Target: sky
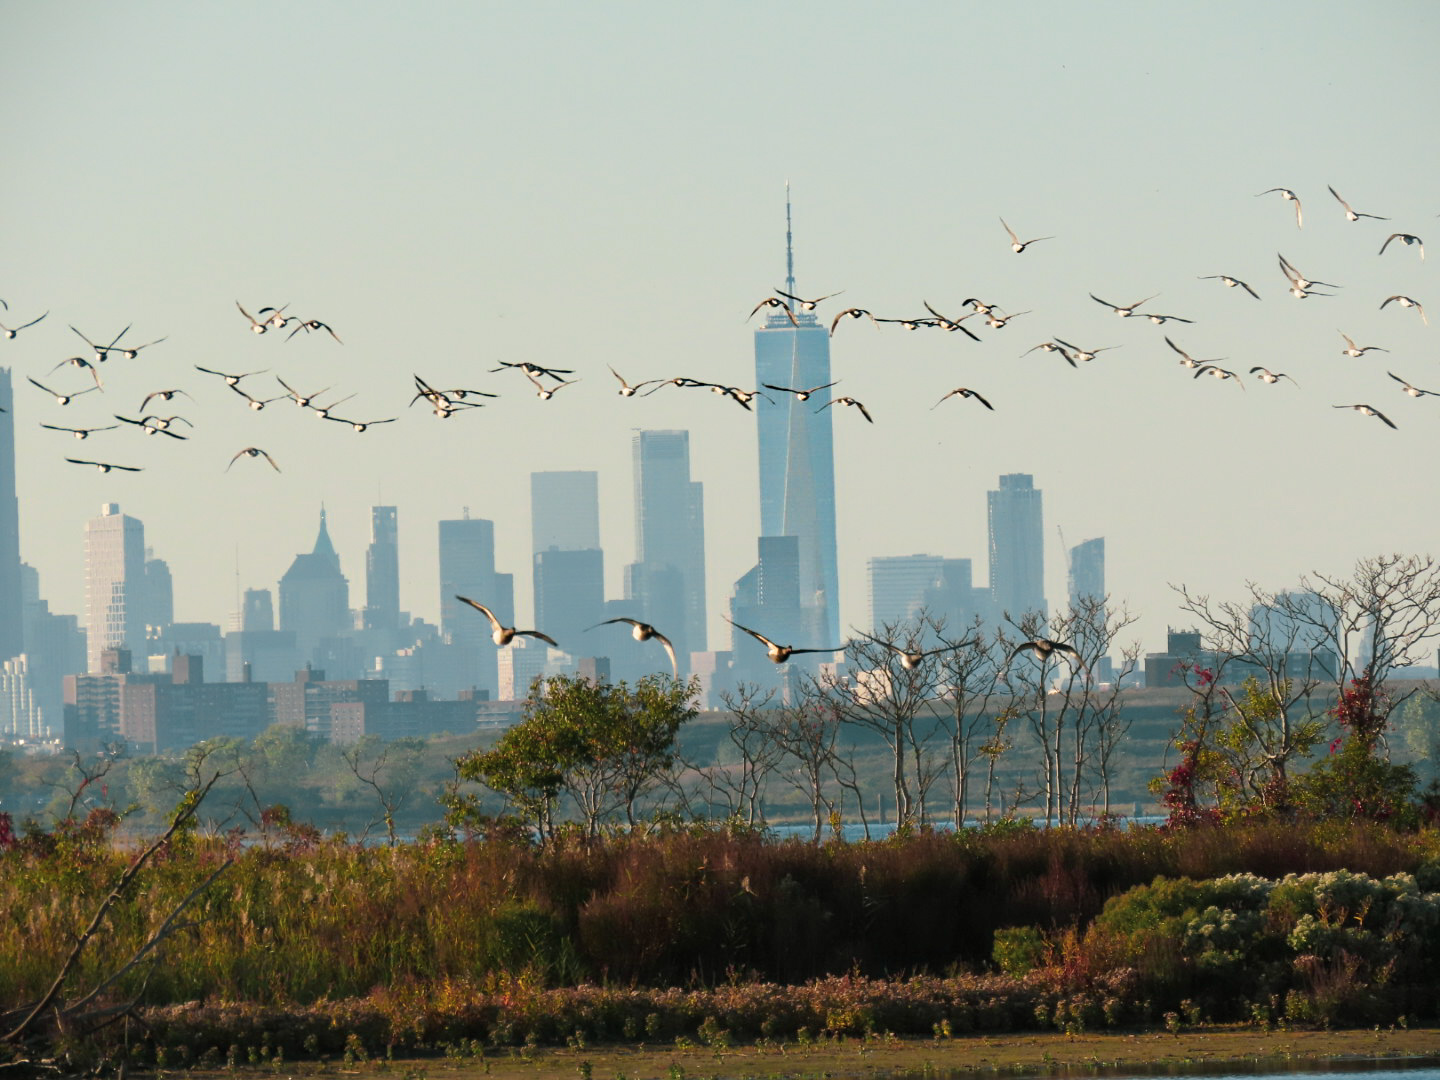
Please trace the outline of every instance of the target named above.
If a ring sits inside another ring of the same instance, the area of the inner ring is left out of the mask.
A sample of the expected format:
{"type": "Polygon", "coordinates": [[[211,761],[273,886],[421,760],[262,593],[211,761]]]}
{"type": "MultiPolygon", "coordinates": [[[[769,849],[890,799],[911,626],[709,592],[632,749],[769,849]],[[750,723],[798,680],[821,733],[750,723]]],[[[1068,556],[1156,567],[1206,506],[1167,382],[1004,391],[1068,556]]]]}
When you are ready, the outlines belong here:
{"type": "Polygon", "coordinates": [[[1409,398],[1387,372],[1439,391],[1440,272],[1389,232],[1440,238],[1440,155],[1428,115],[1440,97],[1440,72],[1426,54],[1440,36],[1440,7],[1426,2],[1309,5],[1092,3],[661,3],[85,2],[0,4],[5,144],[0,324],[50,316],[0,346],[0,365],[14,369],[22,549],[54,611],[83,613],[83,524],[110,501],[138,518],[175,577],[176,620],[227,623],[240,587],[273,587],[297,552],[310,550],[321,504],[359,607],[371,505],[399,506],[402,608],[437,618],[436,521],[468,513],[497,522],[498,569],[516,574],[517,615],[530,615],[529,473],[598,469],[609,596],[635,553],[630,440],[634,429],[688,428],[694,478],[705,483],[710,647],[727,646],[722,619],[731,584],[754,563],[759,514],[753,417],[714,394],[673,389],[624,400],[607,364],[632,381],[683,375],[751,388],[755,305],[784,281],[785,184],[791,185],[798,290],[883,317],[956,314],[971,295],[1024,315],[980,338],[846,321],[831,340],[836,389],[864,401],[875,424],[847,409],[835,422],[842,627],[867,620],[866,559],[917,553],[973,558],[977,582],[987,576],[986,495],[1002,473],[1031,473],[1044,495],[1047,593],[1053,608],[1065,598],[1064,541],[1105,536],[1111,601],[1139,618],[1128,634],[1159,651],[1167,625],[1187,625],[1173,586],[1228,600],[1381,553],[1431,553],[1440,517],[1427,475],[1440,429],[1440,398],[1409,398]],[[338,413],[358,420],[399,419],[359,434],[280,401],[257,413],[198,366],[257,374],[245,387],[356,394],[338,413]],[[122,429],[78,441],[38,425],[99,426],[136,412],[145,393],[178,386],[194,397],[171,402],[197,425],[185,443],[122,429]],[[70,327],[105,342],[129,324],[123,343],[163,342],[101,367],[105,388],[61,408],[23,377],[60,389],[86,386],[86,372],[55,364],[88,351],[70,327]],[[443,421],[408,403],[415,373],[435,385],[500,393],[487,407],[443,421]],[[253,335],[235,303],[323,320],[339,334],[253,335]],[[500,360],[572,368],[580,382],[545,402],[500,360]],[[1201,359],[1218,359],[1246,380],[1193,379],[1163,337],[1201,359]],[[1033,346],[1053,338],[1109,350],[1075,369],[1033,346]],[[1337,289],[1292,299],[1276,255],[1337,289]],[[1109,300],[1194,320],[1191,324],[1119,318],[1089,295],[1109,300]],[[143,467],[110,475],[65,463],[66,455],[143,467]],[[1387,220],[1348,221],[1326,187],[1387,220]],[[1397,293],[1434,305],[1436,326],[1392,302],[1397,293]],[[979,390],[995,408],[956,398],[931,406],[957,385],[979,390]],[[1344,357],[1341,333],[1390,351],[1344,357]],[[999,218],[1025,238],[1053,236],[1015,255],[999,218]],[[250,457],[225,466],[246,445],[268,450],[282,471],[250,457]],[[1247,280],[1262,298],[1203,279],[1216,273],[1247,280]],[[1270,386],[1246,373],[1258,364],[1292,377],[1270,386]],[[1271,187],[1291,188],[1303,202],[1303,229],[1292,209],[1271,187]],[[1397,426],[1343,408],[1370,403],[1397,426]]]}

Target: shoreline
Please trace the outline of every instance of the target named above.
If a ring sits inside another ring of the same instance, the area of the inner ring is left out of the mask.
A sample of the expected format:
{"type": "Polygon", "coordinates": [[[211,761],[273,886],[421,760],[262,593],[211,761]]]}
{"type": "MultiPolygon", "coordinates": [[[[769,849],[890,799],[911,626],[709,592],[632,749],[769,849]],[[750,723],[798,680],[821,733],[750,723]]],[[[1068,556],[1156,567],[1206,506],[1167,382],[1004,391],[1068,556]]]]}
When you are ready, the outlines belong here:
{"type": "MultiPolygon", "coordinates": [[[[480,1053],[396,1057],[390,1060],[289,1062],[225,1070],[183,1070],[186,1077],[208,1080],[263,1073],[288,1077],[339,1076],[361,1080],[399,1077],[422,1080],[436,1074],[460,1080],[772,1080],[914,1075],[929,1077],[947,1073],[1060,1075],[1081,1072],[1116,1076],[1184,1073],[1202,1075],[1225,1069],[1252,1072],[1320,1071],[1353,1064],[1357,1069],[1422,1067],[1429,1062],[1440,1068],[1440,1028],[1311,1030],[1210,1027],[1169,1032],[1149,1030],[1124,1033],[1024,1033],[1007,1036],[965,1036],[933,1039],[889,1036],[836,1039],[807,1044],[775,1042],[718,1047],[649,1044],[489,1049],[480,1053]]],[[[182,1070],[162,1069],[155,1074],[176,1074],[182,1070]]]]}

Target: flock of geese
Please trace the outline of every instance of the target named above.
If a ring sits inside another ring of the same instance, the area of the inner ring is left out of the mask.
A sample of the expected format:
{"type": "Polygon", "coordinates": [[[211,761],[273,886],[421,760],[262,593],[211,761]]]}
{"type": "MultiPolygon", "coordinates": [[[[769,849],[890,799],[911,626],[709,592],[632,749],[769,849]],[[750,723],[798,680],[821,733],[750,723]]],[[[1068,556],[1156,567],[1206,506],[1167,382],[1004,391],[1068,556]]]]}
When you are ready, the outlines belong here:
{"type": "MultiPolygon", "coordinates": [[[[181,413],[151,406],[193,406],[197,400],[185,387],[139,388],[128,400],[140,401],[135,416],[109,403],[138,376],[127,363],[168,340],[168,334],[140,344],[125,344],[133,323],[111,338],[93,339],[72,324],[69,328],[89,350],[61,360],[25,380],[59,407],[93,408],[104,415],[79,423],[41,422],[39,427],[83,441],[126,428],[167,441],[187,441],[196,422],[181,413]],[[64,368],[72,368],[81,385],[48,386],[64,368]]],[[[398,416],[357,419],[334,411],[354,397],[329,387],[303,392],[269,369],[230,372],[195,364],[192,370],[217,381],[234,396],[236,405],[255,412],[282,401],[358,433],[398,421],[398,416]]],[[[908,331],[941,330],[979,343],[981,326],[996,332],[1032,310],[1009,311],[996,302],[973,296],[961,301],[964,314],[944,314],[923,300],[924,316],[880,316],[865,307],[848,306],[828,318],[832,338],[842,324],[865,319],[875,326],[894,325],[908,331]]],[[[778,396],[801,404],[837,385],[839,380],[809,387],[766,383],[752,389],[689,376],[654,377],[632,382],[610,365],[620,397],[648,396],[663,390],[705,389],[751,412],[761,400],[775,406],[778,396]]],[[[253,314],[238,299],[235,306],[249,331],[257,336],[279,333],[287,343],[298,336],[326,336],[338,346],[345,342],[326,320],[290,314],[289,305],[256,307],[253,314]]],[[[410,407],[423,402],[436,418],[447,420],[485,406],[501,394],[472,387],[443,388],[415,373],[410,407]]],[[[537,398],[545,402],[579,381],[574,371],[526,361],[501,361],[489,373],[523,377],[537,398]]],[[[763,311],[798,328],[797,311],[811,316],[841,292],[809,298],[777,289],[753,306],[748,319],[763,311]]],[[[1146,320],[1155,325],[1194,323],[1194,318],[1149,309],[1159,293],[1121,304],[1090,292],[1089,298],[1119,318],[1146,320]]],[[[1040,352],[1057,355],[1075,369],[1120,346],[1083,347],[1056,335],[1027,349],[1020,356],[1040,352]]],[[[1224,358],[1196,359],[1167,333],[1162,338],[1196,380],[1204,375],[1245,386],[1239,372],[1221,365],[1224,358]]],[[[1276,262],[1292,297],[1333,296],[1340,285],[1309,278],[1279,251],[1276,262]]],[[[777,643],[755,629],[731,623],[765,647],[770,660],[780,665],[799,653],[835,653],[841,648],[801,648],[777,643]]],[[[489,619],[497,646],[507,645],[517,636],[529,636],[555,644],[544,632],[503,626],[487,606],[467,597],[457,597],[489,619]]],[[[648,623],[620,617],[605,621],[629,623],[636,641],[656,640],[664,647],[678,676],[678,663],[670,640],[648,623]]],[[[1028,649],[1045,661],[1057,653],[1080,659],[1072,647],[1039,637],[1016,647],[1009,660],[1028,649]]],[[[9,304],[0,298],[0,339],[9,340],[45,321],[50,311],[10,325],[9,304]]],[[[1383,238],[1376,255],[1413,248],[1423,262],[1424,242],[1414,233],[1394,231],[1383,238]]],[[[239,447],[224,465],[225,473],[243,461],[260,461],[279,473],[282,466],[260,445],[239,447]]],[[[817,413],[838,406],[855,410],[867,423],[876,423],[871,410],[851,395],[831,395],[811,409],[817,413]]],[[[1228,272],[1195,275],[1261,301],[1261,289],[1228,272]]],[[[108,455],[64,460],[108,473],[142,471],[108,455]]],[[[974,387],[958,386],[941,395],[931,410],[954,398],[973,401],[993,412],[997,406],[974,387]]],[[[1429,323],[1422,303],[1407,294],[1392,294],[1378,303],[1378,310],[1412,308],[1423,324],[1429,323]]],[[[1025,240],[1001,217],[999,223],[1015,256],[1056,237],[1048,235],[1025,240]]],[[[1332,186],[1328,188],[1349,223],[1390,220],[1377,214],[1356,211],[1332,186]]],[[[1296,228],[1305,228],[1301,200],[1292,189],[1273,186],[1255,197],[1275,195],[1294,206],[1296,228]]],[[[1247,371],[1264,384],[1298,383],[1292,375],[1257,365],[1247,371]]],[[[1332,408],[1352,410],[1396,428],[1394,421],[1369,403],[1337,403],[1332,408]]],[[[1345,357],[1357,358],[1385,347],[1360,343],[1341,330],[1345,357]]],[[[1419,388],[1394,371],[1386,373],[1408,397],[1440,396],[1440,391],[1419,388]]],[[[879,642],[899,654],[903,667],[911,668],[929,653],[910,653],[889,642],[879,642]]]]}

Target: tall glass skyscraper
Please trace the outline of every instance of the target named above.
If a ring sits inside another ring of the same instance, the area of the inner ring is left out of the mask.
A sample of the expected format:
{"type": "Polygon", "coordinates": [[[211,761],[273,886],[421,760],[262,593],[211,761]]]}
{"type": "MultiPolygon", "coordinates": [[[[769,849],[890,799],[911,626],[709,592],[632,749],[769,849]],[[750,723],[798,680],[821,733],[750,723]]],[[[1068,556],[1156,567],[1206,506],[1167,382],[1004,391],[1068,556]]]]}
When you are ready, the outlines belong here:
{"type": "Polygon", "coordinates": [[[463,595],[485,605],[506,625],[514,625],[514,575],[495,572],[495,527],[491,520],[468,518],[468,510],[465,519],[439,521],[439,569],[441,585],[441,630],[463,654],[457,673],[460,687],[479,687],[496,694],[499,688],[496,649],[491,639],[492,627],[482,614],[456,599],[456,595],[463,595]]]}
{"type": "MultiPolygon", "coordinates": [[[[839,642],[835,485],[831,408],[818,411],[825,401],[814,398],[801,403],[795,394],[773,394],[776,404],[761,403],[756,408],[762,536],[796,536],[799,549],[800,601],[804,621],[802,646],[839,642]]],[[[764,325],[754,332],[756,387],[768,384],[804,390],[831,382],[829,334],[812,313],[770,307],[764,325]]],[[[796,296],[788,203],[787,199],[787,292],[796,296]]]]}
{"type": "Polygon", "coordinates": [[[366,604],[364,612],[364,627],[368,630],[396,631],[399,625],[399,585],[397,508],[393,506],[374,506],[372,510],[371,542],[366,554],[366,604]]]}
{"type": "Polygon", "coordinates": [[[680,430],[636,431],[633,441],[636,539],[636,562],[627,568],[626,597],[637,602],[643,614],[638,617],[657,626],[674,644],[682,676],[688,671],[689,652],[706,650],[706,614],[703,485],[690,479],[689,432],[680,430]]]}
{"type": "Polygon", "coordinates": [[[990,581],[996,616],[1002,618],[1007,614],[1017,622],[1027,613],[1038,612],[1043,616],[1047,614],[1043,578],[1043,537],[1042,492],[1033,486],[1033,477],[1028,474],[1006,474],[999,477],[999,489],[988,492],[990,581]]]}
{"type": "Polygon", "coordinates": [[[22,652],[24,647],[20,566],[18,503],[16,491],[16,465],[14,435],[14,406],[10,368],[0,368],[0,663],[22,652]]]}
{"type": "Polygon", "coordinates": [[[144,661],[145,627],[143,620],[145,577],[145,548],[143,523],[122,513],[117,503],[106,503],[100,517],[87,520],[85,527],[87,671],[93,674],[101,671],[101,655],[106,649],[129,649],[133,660],[144,661]]]}

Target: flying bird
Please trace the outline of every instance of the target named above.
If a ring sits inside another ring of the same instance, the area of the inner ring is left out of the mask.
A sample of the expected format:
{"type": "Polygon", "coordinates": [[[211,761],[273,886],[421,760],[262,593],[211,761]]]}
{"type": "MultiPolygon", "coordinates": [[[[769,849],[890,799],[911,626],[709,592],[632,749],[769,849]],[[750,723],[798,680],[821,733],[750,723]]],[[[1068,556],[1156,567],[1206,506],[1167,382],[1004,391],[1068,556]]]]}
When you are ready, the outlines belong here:
{"type": "Polygon", "coordinates": [[[1366,213],[1362,213],[1354,211],[1348,202],[1342,198],[1336,190],[1331,186],[1327,185],[1328,189],[1345,210],[1345,215],[1349,221],[1354,222],[1363,217],[1381,220],[1389,220],[1388,218],[1366,213]]]}
{"type": "Polygon", "coordinates": [[[658,640],[664,647],[669,657],[675,678],[678,679],[678,664],[675,651],[672,642],[648,623],[625,617],[617,617],[600,622],[586,629],[593,629],[599,626],[617,623],[626,623],[632,627],[632,637],[638,642],[642,642],[652,639],[658,640]]]}
{"type": "Polygon", "coordinates": [[[758,632],[734,622],[725,616],[721,616],[734,627],[748,634],[766,646],[768,658],[775,664],[785,663],[792,655],[810,653],[834,653],[840,651],[839,647],[832,649],[800,648],[777,644],[758,632]]]}
{"type": "Polygon", "coordinates": [[[357,394],[353,393],[349,395],[325,406],[310,405],[311,410],[322,420],[329,418],[330,411],[347,401],[353,398],[357,394]]]}
{"type": "Polygon", "coordinates": [[[766,388],[795,395],[796,399],[801,402],[807,401],[811,395],[821,390],[837,385],[839,379],[825,384],[805,389],[790,388],[773,384],[763,384],[766,388]]]}
{"type": "Polygon", "coordinates": [[[993,411],[993,407],[990,402],[977,392],[971,389],[963,387],[959,387],[950,391],[932,406],[932,411],[950,397],[957,396],[964,398],[973,398],[989,410],[993,411]]]}
{"type": "Polygon", "coordinates": [[[1193,325],[1193,320],[1172,315],[1151,313],[1144,313],[1144,317],[1148,318],[1154,325],[1161,325],[1168,321],[1175,321],[1193,325]]]}
{"type": "Polygon", "coordinates": [[[618,392],[620,396],[629,397],[634,396],[639,389],[645,386],[662,381],[657,379],[645,380],[638,384],[629,384],[612,366],[606,365],[620,382],[621,388],[618,392]]]}
{"type": "Polygon", "coordinates": [[[1347,343],[1347,348],[1342,350],[1342,354],[1352,357],[1359,357],[1368,351],[1390,351],[1382,347],[1372,346],[1357,346],[1354,340],[1342,332],[1338,331],[1347,343]]]}
{"type": "Polygon", "coordinates": [[[1414,386],[1404,379],[1399,376],[1387,371],[1387,374],[1394,380],[1401,383],[1403,392],[1412,397],[1417,398],[1423,396],[1440,396],[1440,392],[1430,391],[1419,388],[1414,386]]]}
{"type": "Polygon", "coordinates": [[[1014,231],[1008,225],[1003,218],[1000,218],[1001,224],[1005,229],[1011,240],[1012,251],[1017,254],[1021,253],[1031,244],[1055,237],[1051,236],[1045,236],[1022,242],[1018,238],[1014,231]]]}
{"type": "Polygon", "coordinates": [[[941,314],[926,301],[922,301],[925,308],[939,321],[935,324],[950,332],[959,331],[964,333],[977,343],[981,339],[970,330],[962,325],[965,320],[974,316],[977,312],[973,312],[958,319],[953,319],[941,314]]]}
{"type": "Polygon", "coordinates": [[[107,358],[107,354],[116,347],[119,341],[131,328],[130,324],[116,336],[109,345],[103,346],[97,345],[71,324],[70,329],[84,340],[94,350],[94,359],[98,362],[104,362],[107,358]]]}
{"type": "Polygon", "coordinates": [[[34,325],[45,318],[49,313],[48,311],[39,317],[28,322],[12,328],[0,324],[0,334],[7,340],[14,339],[17,335],[19,331],[25,329],[34,325]]]}
{"type": "Polygon", "coordinates": [[[369,427],[380,424],[393,422],[398,418],[390,418],[372,421],[360,422],[342,418],[331,415],[327,415],[325,419],[336,422],[345,423],[350,425],[354,431],[361,433],[365,432],[369,427]]]}
{"type": "Polygon", "coordinates": [[[1339,409],[1351,409],[1361,413],[1363,415],[1376,417],[1394,430],[1397,426],[1378,410],[1366,404],[1353,404],[1351,405],[1336,405],[1331,407],[1339,409]]]}
{"type": "Polygon", "coordinates": [[[559,647],[554,639],[537,630],[519,630],[513,627],[505,627],[486,606],[464,596],[456,595],[455,598],[481,612],[489,621],[492,626],[492,639],[497,646],[507,646],[516,636],[528,636],[542,640],[555,647],[559,647]]]}
{"type": "Polygon", "coordinates": [[[315,319],[304,320],[296,319],[297,325],[285,339],[289,340],[302,330],[308,333],[314,331],[325,330],[338,343],[344,344],[332,328],[321,320],[315,319]]]}
{"type": "Polygon", "coordinates": [[[818,305],[823,301],[842,294],[844,290],[811,300],[806,300],[780,290],[776,288],[775,292],[780,296],[800,304],[803,312],[813,312],[818,305]]]}
{"type": "Polygon", "coordinates": [[[1093,350],[1085,350],[1056,337],[1054,342],[1072,352],[1066,354],[1069,360],[1073,355],[1073,359],[1088,362],[1096,358],[1099,352],[1109,351],[1119,347],[1100,347],[1093,350]]]}
{"type": "Polygon", "coordinates": [[[81,440],[88,438],[94,432],[118,429],[118,425],[111,425],[103,427],[87,428],[74,428],[45,424],[43,423],[39,425],[44,429],[60,431],[72,434],[74,438],[81,440]]]}
{"type": "Polygon", "coordinates": [[[69,458],[64,459],[70,463],[82,465],[86,465],[98,468],[103,473],[108,473],[113,470],[138,472],[143,470],[138,467],[134,467],[116,464],[69,458]]]}
{"type": "Polygon", "coordinates": [[[250,323],[250,328],[252,332],[258,335],[263,334],[270,328],[267,321],[261,321],[256,319],[245,310],[237,299],[236,305],[242,315],[244,315],[250,323]]]}
{"type": "Polygon", "coordinates": [[[67,405],[76,397],[89,392],[100,389],[98,384],[73,393],[65,394],[58,392],[44,386],[31,377],[27,376],[27,380],[33,385],[51,395],[55,398],[57,404],[63,406],[67,405]]]}
{"type": "Polygon", "coordinates": [[[1202,280],[1211,279],[1216,279],[1221,280],[1226,287],[1241,287],[1254,298],[1259,300],[1260,298],[1253,288],[1247,283],[1237,278],[1227,275],[1220,274],[1218,275],[1205,275],[1197,278],[1202,280]]]}
{"type": "Polygon", "coordinates": [[[144,349],[167,340],[168,335],[145,344],[136,346],[130,346],[123,348],[113,350],[119,352],[124,359],[131,360],[136,359],[140,351],[144,349]]]}
{"type": "Polygon", "coordinates": [[[1417,245],[1419,249],[1419,255],[1423,262],[1425,257],[1423,243],[1419,237],[1409,233],[1395,232],[1386,239],[1379,251],[1382,255],[1391,242],[1398,239],[1408,246],[1417,245]]]}
{"type": "Polygon", "coordinates": [[[1338,288],[1339,286],[1321,281],[1314,281],[1306,278],[1281,254],[1277,252],[1279,263],[1283,273],[1291,283],[1290,293],[1300,299],[1306,298],[1313,286],[1319,285],[1331,288],[1338,288]]]}
{"type": "Polygon", "coordinates": [[[1268,384],[1275,384],[1281,379],[1288,379],[1298,387],[1298,382],[1286,373],[1275,373],[1262,366],[1256,366],[1249,369],[1251,374],[1258,374],[1259,379],[1268,384]]]}
{"type": "Polygon", "coordinates": [[[1164,339],[1172,349],[1181,356],[1181,365],[1190,369],[1194,369],[1206,364],[1212,364],[1217,361],[1197,361],[1175,343],[1166,335],[1164,339]]]}
{"type": "Polygon", "coordinates": [[[263,373],[269,369],[239,374],[230,374],[210,369],[195,364],[196,370],[221,377],[231,388],[236,387],[242,379],[257,374],[263,373]]]}
{"type": "Polygon", "coordinates": [[[902,669],[909,671],[919,666],[926,657],[942,653],[956,651],[976,643],[976,639],[952,645],[946,645],[925,651],[908,650],[898,645],[870,634],[861,634],[871,641],[895,653],[899,658],[902,669]]]}
{"type": "Polygon", "coordinates": [[[242,456],[247,456],[251,458],[263,457],[277,473],[281,471],[272,457],[265,451],[258,447],[251,446],[242,449],[233,456],[226,470],[229,471],[231,466],[242,456]]]}
{"type": "Polygon", "coordinates": [[[1127,306],[1113,304],[1100,298],[1091,292],[1090,297],[1098,303],[1108,307],[1116,314],[1121,317],[1130,317],[1138,307],[1159,295],[1155,294],[1142,300],[1127,306]]]}
{"type": "Polygon", "coordinates": [[[290,398],[301,408],[308,407],[315,398],[328,391],[328,387],[307,395],[302,395],[282,379],[277,376],[277,381],[287,393],[290,398]]]}
{"type": "Polygon", "coordinates": [[[1254,197],[1261,197],[1266,194],[1278,192],[1284,200],[1294,202],[1297,224],[1297,228],[1303,227],[1303,223],[1301,203],[1293,191],[1287,188],[1275,187],[1259,193],[1254,197]]]}
{"type": "Polygon", "coordinates": [[[875,317],[869,311],[855,307],[851,307],[843,310],[836,315],[832,321],[829,333],[833,337],[836,327],[843,318],[848,317],[853,319],[857,319],[861,317],[867,317],[871,319],[872,323],[876,322],[875,317]]]}
{"type": "Polygon", "coordinates": [[[86,358],[77,356],[63,360],[50,369],[49,373],[53,373],[63,367],[69,365],[88,370],[91,375],[96,387],[103,389],[103,384],[98,372],[97,366],[86,358]]]}
{"type": "Polygon", "coordinates": [[[771,296],[758,303],[747,318],[751,318],[764,307],[770,307],[777,308],[785,314],[794,327],[799,325],[788,305],[781,298],[771,296]]]}
{"type": "Polygon", "coordinates": [[[835,398],[823,405],[814,412],[818,413],[836,404],[847,406],[856,407],[868,422],[873,423],[873,419],[863,404],[855,398],[846,396],[848,397],[843,397],[835,398]]]}
{"type": "Polygon", "coordinates": [[[290,395],[284,394],[267,399],[258,399],[249,394],[238,385],[227,380],[227,384],[231,390],[245,399],[250,409],[257,411],[261,410],[267,405],[276,401],[285,399],[290,395]]]}
{"type": "Polygon", "coordinates": [[[1038,637],[1018,644],[1006,660],[1005,675],[1008,682],[1008,668],[1021,651],[1032,650],[1042,663],[1047,662],[1057,652],[1074,658],[1074,662],[1084,670],[1085,664],[1079,652],[1071,645],[1045,638],[1038,637]]]}
{"type": "Polygon", "coordinates": [[[572,385],[581,380],[574,380],[562,381],[555,385],[547,387],[534,377],[527,373],[527,377],[537,388],[537,397],[543,400],[548,400],[552,398],[558,390],[567,385],[572,385]]]}
{"type": "Polygon", "coordinates": [[[1237,385],[1243,390],[1245,385],[1239,379],[1235,372],[1209,363],[1198,366],[1191,378],[1197,378],[1201,375],[1207,373],[1220,380],[1235,379],[1237,385]]]}
{"type": "Polygon", "coordinates": [[[182,389],[170,389],[166,390],[155,391],[147,394],[138,410],[143,413],[150,401],[157,397],[164,401],[170,401],[174,396],[182,394],[193,401],[193,397],[182,389]]]}
{"type": "Polygon", "coordinates": [[[1423,307],[1419,302],[1407,296],[1397,294],[1389,297],[1379,306],[1383,310],[1390,302],[1396,302],[1402,307],[1414,307],[1420,315],[1424,324],[1428,326],[1428,319],[1425,314],[1423,307]]]}
{"type": "Polygon", "coordinates": [[[184,441],[189,437],[168,430],[169,422],[157,425],[150,422],[150,418],[144,417],[137,419],[130,418],[114,413],[116,419],[128,424],[140,427],[148,435],[163,434],[169,437],[184,441]]]}

